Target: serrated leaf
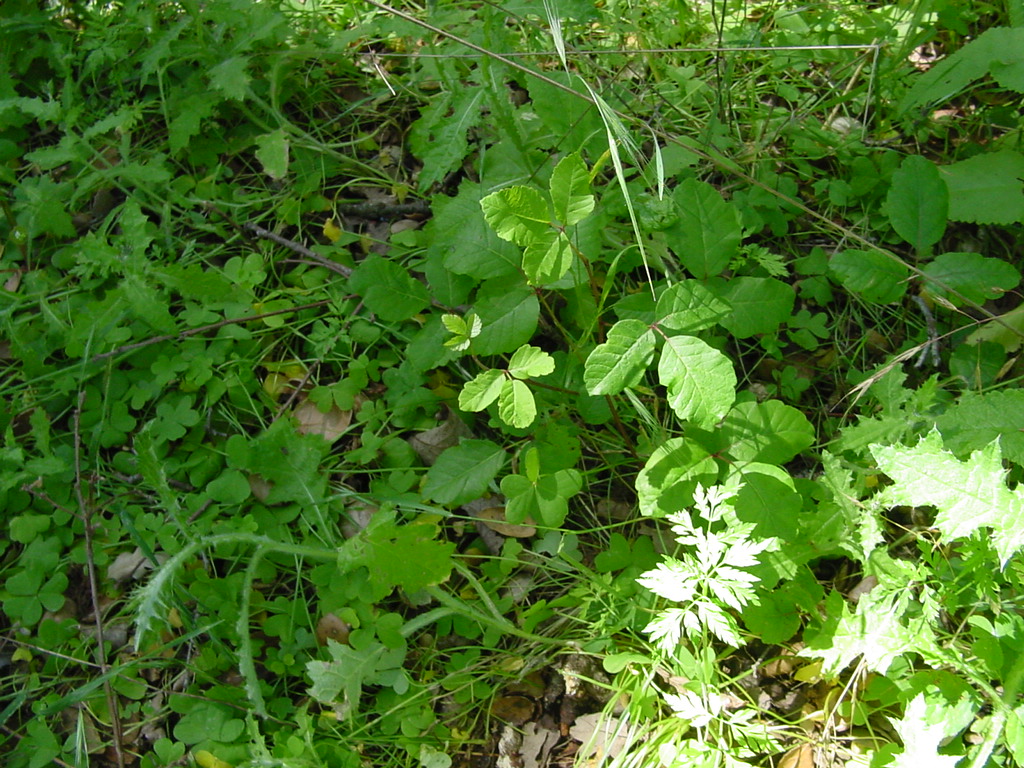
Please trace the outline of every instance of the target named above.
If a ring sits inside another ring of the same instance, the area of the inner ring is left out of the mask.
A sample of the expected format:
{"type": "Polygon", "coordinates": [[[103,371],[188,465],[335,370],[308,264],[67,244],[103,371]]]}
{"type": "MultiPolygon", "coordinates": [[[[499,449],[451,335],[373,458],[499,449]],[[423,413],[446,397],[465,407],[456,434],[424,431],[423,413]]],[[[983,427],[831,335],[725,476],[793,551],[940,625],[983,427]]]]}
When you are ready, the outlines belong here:
{"type": "Polygon", "coordinates": [[[554,371],[555,363],[551,355],[537,347],[524,345],[513,354],[509,362],[508,369],[509,373],[518,378],[527,378],[547,375],[554,371]]]}
{"type": "Polygon", "coordinates": [[[662,328],[680,333],[691,334],[710,327],[719,322],[729,314],[729,306],[727,302],[713,293],[701,282],[694,280],[684,280],[669,287],[658,299],[655,312],[658,325],[662,328]]]}
{"type": "Polygon", "coordinates": [[[829,271],[849,290],[859,294],[869,301],[877,303],[888,303],[896,301],[904,295],[909,272],[905,267],[887,256],[878,252],[850,249],[836,253],[830,260],[829,271]]]}
{"type": "MultiPolygon", "coordinates": [[[[1001,259],[986,257],[976,253],[941,253],[921,270],[925,275],[939,281],[946,287],[960,294],[965,300],[980,304],[1000,297],[1006,292],[1015,288],[1020,283],[1020,274],[1016,267],[1001,259]]],[[[964,301],[935,283],[928,288],[932,293],[943,296],[956,306],[960,306],[964,301]]]]}
{"type": "Polygon", "coordinates": [[[1008,225],[1024,221],[1024,156],[1017,152],[1005,150],[984,154],[940,168],[940,172],[949,187],[949,216],[950,220],[986,224],[997,224],[1008,225]]]}
{"type": "Polygon", "coordinates": [[[939,62],[926,72],[920,75],[901,101],[898,110],[901,114],[924,105],[943,103],[957,94],[976,80],[991,72],[1002,86],[1022,92],[1019,69],[1024,60],[1024,27],[992,27],[979,34],[976,38],[939,62]]]}
{"type": "Polygon", "coordinates": [[[498,414],[502,421],[517,429],[522,429],[530,425],[536,417],[536,406],[534,398],[528,386],[520,380],[506,380],[503,385],[498,398],[498,414]]]}
{"type": "Polygon", "coordinates": [[[710,287],[732,309],[719,323],[737,338],[747,338],[759,334],[773,333],[791,316],[795,300],[795,292],[791,286],[773,278],[737,277],[710,287]]]}
{"type": "Polygon", "coordinates": [[[504,464],[505,452],[501,447],[488,440],[463,440],[460,444],[444,451],[426,474],[423,491],[427,497],[439,503],[454,506],[464,504],[484,495],[489,485],[504,464]]]}
{"type": "Polygon", "coordinates": [[[589,171],[578,153],[574,153],[563,158],[554,169],[549,184],[550,193],[556,219],[566,228],[583,220],[593,211],[595,204],[594,196],[590,192],[589,171]]]}
{"type": "Polygon", "coordinates": [[[728,411],[735,399],[736,376],[732,364],[727,357],[701,340],[690,336],[679,336],[667,339],[662,350],[658,366],[659,379],[668,391],[668,401],[673,410],[680,419],[692,421],[701,426],[711,426],[721,419],[728,411]]]}
{"type": "Polygon", "coordinates": [[[925,252],[942,237],[945,231],[949,207],[949,193],[936,165],[917,154],[906,158],[893,176],[892,184],[887,195],[885,208],[894,230],[919,253],[925,252]]]}
{"type": "Polygon", "coordinates": [[[936,426],[942,434],[945,446],[954,453],[963,455],[971,451],[983,448],[998,438],[1004,457],[1018,464],[1024,464],[1024,392],[1018,388],[980,394],[965,392],[956,407],[950,408],[936,419],[936,426]]]}
{"type": "Polygon", "coordinates": [[[208,73],[210,82],[214,89],[223,92],[229,99],[244,100],[248,92],[248,85],[251,79],[246,70],[249,63],[249,58],[245,56],[234,56],[223,61],[210,69],[208,73]]]}
{"type": "Polygon", "coordinates": [[[518,185],[499,190],[483,198],[480,203],[485,219],[499,237],[521,246],[527,246],[541,237],[552,228],[548,204],[540,192],[530,187],[518,185]]]}
{"type": "Polygon", "coordinates": [[[692,179],[687,179],[679,184],[674,193],[679,219],[667,230],[673,252],[677,255],[680,261],[695,278],[703,279],[718,275],[728,267],[742,238],[742,231],[739,215],[735,206],[723,200],[719,192],[709,184],[692,179]]]}
{"type": "Polygon", "coordinates": [[[446,91],[421,110],[420,118],[413,123],[409,136],[410,147],[423,164],[418,180],[418,185],[421,192],[427,190],[460,166],[468,153],[467,133],[479,122],[485,91],[480,85],[470,85],[454,90],[446,91]]]}
{"type": "Polygon", "coordinates": [[[871,451],[880,469],[895,482],[884,490],[884,498],[893,505],[934,506],[937,511],[934,525],[946,539],[953,540],[966,537],[983,528],[992,529],[993,543],[1003,565],[1024,545],[1024,491],[1018,488],[1011,491],[1006,485],[1006,474],[998,441],[994,441],[983,449],[974,452],[964,463],[942,448],[942,437],[934,429],[913,448],[898,446],[872,446],[871,451]]]}
{"type": "Polygon", "coordinates": [[[655,343],[654,333],[646,323],[632,319],[618,321],[609,331],[606,342],[595,348],[588,357],[585,364],[584,379],[588,392],[592,395],[615,394],[638,383],[653,359],[655,343]]]}
{"type": "Polygon", "coordinates": [[[497,369],[491,369],[481,373],[465,384],[459,395],[459,407],[465,411],[476,412],[486,408],[497,399],[506,380],[502,371],[497,369]]]}

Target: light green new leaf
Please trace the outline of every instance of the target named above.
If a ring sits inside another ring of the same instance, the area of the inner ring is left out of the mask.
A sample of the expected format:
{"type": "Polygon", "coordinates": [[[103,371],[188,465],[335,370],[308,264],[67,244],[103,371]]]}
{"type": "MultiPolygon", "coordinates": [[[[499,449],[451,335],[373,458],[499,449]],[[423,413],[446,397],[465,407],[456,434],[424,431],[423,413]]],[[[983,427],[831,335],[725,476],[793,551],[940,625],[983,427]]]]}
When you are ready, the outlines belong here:
{"type": "Polygon", "coordinates": [[[1024,155],[1010,150],[982,154],[938,169],[949,187],[949,216],[950,220],[986,224],[997,224],[1008,225],[1024,221],[1024,155]]]}
{"type": "Polygon", "coordinates": [[[522,267],[531,285],[548,285],[561,279],[572,265],[573,253],[570,241],[564,232],[549,228],[524,248],[522,267]]]}
{"type": "Polygon", "coordinates": [[[994,441],[982,450],[974,451],[965,463],[942,448],[942,437],[934,430],[911,449],[900,446],[872,446],[871,451],[880,469],[895,482],[882,493],[891,505],[934,506],[937,511],[934,525],[946,540],[965,538],[982,528],[991,528],[994,546],[1003,566],[1024,544],[1024,490],[1008,488],[999,442],[994,441]]]}
{"type": "MultiPolygon", "coordinates": [[[[1007,291],[1014,289],[1020,281],[1020,273],[1012,264],[1002,259],[986,257],[976,253],[941,253],[921,270],[924,274],[939,281],[946,287],[957,292],[967,300],[980,304],[1000,297],[1007,291]]],[[[962,305],[963,300],[935,284],[929,287],[930,292],[943,296],[956,306],[962,305]]]]}
{"type": "Polygon", "coordinates": [[[726,301],[712,293],[704,284],[696,280],[684,280],[669,287],[658,299],[656,310],[657,322],[661,328],[681,333],[691,334],[710,327],[719,322],[726,317],[730,309],[726,301]]]}
{"type": "Polygon", "coordinates": [[[679,215],[679,220],[668,229],[670,246],[686,269],[696,278],[703,279],[717,275],[724,271],[734,256],[742,237],[742,231],[739,215],[735,206],[725,201],[717,190],[709,184],[692,179],[687,179],[679,184],[674,193],[674,197],[679,215]]]}
{"type": "Polygon", "coordinates": [[[513,354],[508,365],[508,370],[511,375],[520,378],[527,378],[547,375],[553,372],[555,365],[554,359],[546,352],[537,347],[529,345],[523,345],[513,354]]]}
{"type": "Polygon", "coordinates": [[[940,239],[945,231],[949,207],[949,189],[943,181],[935,164],[918,155],[911,155],[905,159],[893,176],[892,184],[887,196],[885,208],[894,230],[919,253],[924,252],[940,239]]]}
{"type": "Polygon", "coordinates": [[[265,173],[273,180],[279,181],[285,178],[288,172],[290,143],[287,135],[283,129],[277,130],[260,136],[255,139],[257,148],[255,154],[265,173]]]}
{"type": "Polygon", "coordinates": [[[616,323],[609,331],[606,342],[595,348],[588,357],[585,364],[584,380],[590,395],[616,394],[626,388],[637,384],[653,359],[655,342],[654,333],[647,324],[635,319],[625,319],[616,323]]]}
{"type": "Polygon", "coordinates": [[[498,414],[502,421],[517,429],[522,429],[529,426],[534,420],[536,416],[536,405],[532,393],[524,382],[517,380],[506,380],[501,389],[498,399],[498,414]]]}
{"type": "Polygon", "coordinates": [[[457,506],[483,496],[505,461],[505,452],[501,447],[488,440],[464,440],[459,444],[444,451],[426,474],[423,491],[427,497],[441,504],[457,506]]]}
{"type": "Polygon", "coordinates": [[[483,198],[480,203],[485,219],[499,237],[520,246],[528,246],[552,228],[548,203],[538,190],[524,186],[512,186],[497,191],[483,198]]]}
{"type": "Polygon", "coordinates": [[[486,408],[497,399],[506,380],[502,371],[498,369],[491,369],[481,373],[465,384],[459,395],[459,407],[466,411],[477,412],[486,408]]]}
{"type": "Polygon", "coordinates": [[[554,169],[549,186],[556,219],[565,227],[573,225],[584,219],[593,211],[595,204],[594,196],[590,192],[589,171],[578,153],[574,153],[563,158],[554,169]]]}
{"type": "Polygon", "coordinates": [[[659,380],[667,388],[669,404],[680,419],[692,421],[704,427],[712,426],[726,414],[734,402],[737,379],[732,365],[727,357],[701,340],[690,336],[679,336],[668,339],[663,347],[658,367],[659,380]]]}

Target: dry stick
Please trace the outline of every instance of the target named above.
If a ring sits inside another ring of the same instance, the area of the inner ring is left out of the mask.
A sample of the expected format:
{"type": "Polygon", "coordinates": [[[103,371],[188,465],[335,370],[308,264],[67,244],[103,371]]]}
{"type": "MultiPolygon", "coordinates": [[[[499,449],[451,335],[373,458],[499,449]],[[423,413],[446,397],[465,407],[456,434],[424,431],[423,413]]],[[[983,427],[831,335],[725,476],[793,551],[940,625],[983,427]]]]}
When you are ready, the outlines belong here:
{"type": "MultiPolygon", "coordinates": [[[[80,418],[86,395],[83,390],[79,396],[73,420],[74,440],[74,489],[79,511],[79,516],[83,523],[87,574],[96,630],[96,659],[102,675],[106,676],[110,668],[106,661],[104,632],[92,538],[92,506],[86,502],[82,491],[80,418]]],[[[117,698],[108,679],[103,684],[105,696],[110,714],[113,745],[118,768],[125,768],[123,749],[123,733],[117,698]]]]}
{"type": "Polygon", "coordinates": [[[108,352],[94,356],[88,362],[92,362],[113,357],[155,344],[173,340],[182,340],[189,337],[230,325],[245,323],[273,316],[298,312],[323,306],[330,304],[332,300],[326,299],[315,302],[290,308],[225,320],[172,334],[155,337],[131,344],[124,345],[108,352]]]}
{"type": "MultiPolygon", "coordinates": [[[[881,254],[901,265],[925,283],[933,284],[963,301],[967,305],[1018,336],[1024,337],[1023,333],[1001,318],[936,278],[927,276],[920,268],[908,263],[892,252],[875,244],[866,238],[837,224],[825,215],[752,177],[724,158],[685,143],[679,139],[651,126],[660,138],[681,147],[730,174],[769,193],[784,202],[795,207],[808,216],[824,225],[827,229],[839,233],[849,240],[867,249],[881,254]]],[[[596,99],[589,94],[579,93],[570,87],[507,57],[475,44],[453,33],[425,22],[410,14],[375,0],[366,0],[367,4],[455,42],[593,105],[598,106],[596,99]]],[[[611,107],[615,115],[625,121],[636,122],[633,117],[611,107]]],[[[743,52],[745,48],[729,48],[724,50],[743,52]]],[[[854,46],[864,48],[870,46],[854,46]]],[[[830,49],[834,46],[824,46],[830,49]]]]}
{"type": "Polygon", "coordinates": [[[258,237],[269,240],[285,247],[345,277],[349,277],[353,274],[350,268],[324,257],[301,244],[283,237],[253,223],[242,224],[242,229],[252,233],[258,237]]]}

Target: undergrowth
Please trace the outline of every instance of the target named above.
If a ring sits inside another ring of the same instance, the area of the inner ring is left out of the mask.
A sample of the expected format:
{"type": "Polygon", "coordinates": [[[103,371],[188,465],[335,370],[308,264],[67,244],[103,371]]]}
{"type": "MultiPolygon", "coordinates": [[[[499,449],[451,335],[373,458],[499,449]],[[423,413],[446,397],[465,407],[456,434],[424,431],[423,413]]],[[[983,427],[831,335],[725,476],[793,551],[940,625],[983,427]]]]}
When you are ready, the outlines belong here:
{"type": "Polygon", "coordinates": [[[1012,765],[1024,763],[1024,637],[1019,600],[1024,538],[1020,278],[1024,197],[1021,109],[1024,11],[1020,3],[828,3],[442,2],[391,7],[375,2],[15,2],[0,8],[0,181],[0,334],[2,566],[0,748],[8,765],[392,766],[591,765],[617,766],[1012,765]]]}

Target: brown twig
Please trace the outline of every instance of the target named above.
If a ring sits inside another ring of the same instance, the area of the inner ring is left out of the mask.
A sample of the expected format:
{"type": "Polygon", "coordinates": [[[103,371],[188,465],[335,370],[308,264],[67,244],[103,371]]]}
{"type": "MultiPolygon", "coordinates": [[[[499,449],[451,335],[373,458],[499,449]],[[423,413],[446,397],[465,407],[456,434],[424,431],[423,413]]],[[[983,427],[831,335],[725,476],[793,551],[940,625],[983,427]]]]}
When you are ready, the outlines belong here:
{"type": "Polygon", "coordinates": [[[351,277],[352,269],[318,254],[305,246],[252,223],[247,223],[241,226],[244,231],[249,232],[260,238],[268,240],[283,246],[320,265],[345,277],[351,277]]]}
{"type": "MultiPolygon", "coordinates": [[[[99,601],[99,592],[94,555],[92,535],[92,505],[86,502],[82,488],[80,418],[86,394],[83,390],[79,396],[73,419],[74,457],[74,491],[84,529],[85,561],[96,631],[96,659],[102,676],[106,677],[110,668],[106,660],[102,612],[99,601]]],[[[111,720],[111,731],[117,768],[126,768],[123,750],[123,731],[120,718],[118,701],[109,680],[105,679],[103,685],[111,720]]]]}
{"type": "Polygon", "coordinates": [[[91,357],[90,362],[106,359],[155,344],[173,340],[182,340],[189,337],[230,325],[240,324],[278,315],[292,313],[323,306],[329,304],[332,300],[327,299],[290,308],[225,320],[172,334],[168,334],[121,346],[113,350],[91,357]]]}

